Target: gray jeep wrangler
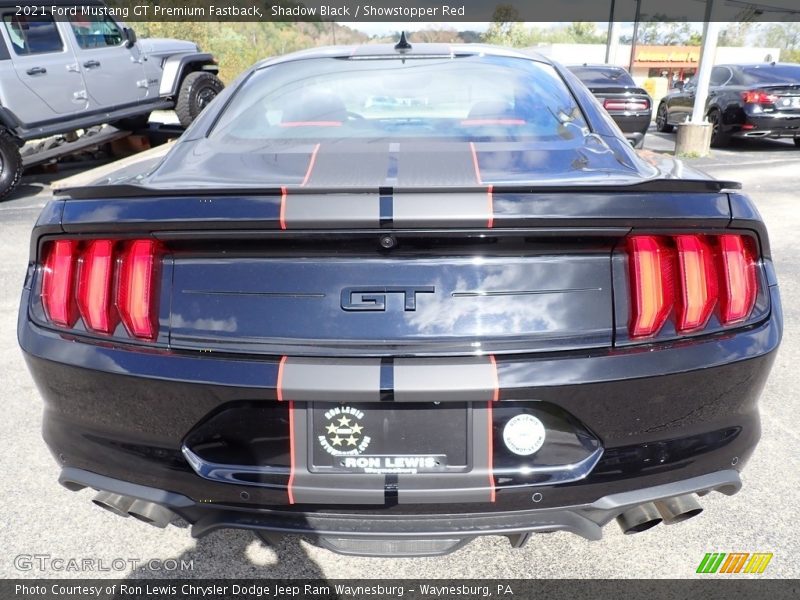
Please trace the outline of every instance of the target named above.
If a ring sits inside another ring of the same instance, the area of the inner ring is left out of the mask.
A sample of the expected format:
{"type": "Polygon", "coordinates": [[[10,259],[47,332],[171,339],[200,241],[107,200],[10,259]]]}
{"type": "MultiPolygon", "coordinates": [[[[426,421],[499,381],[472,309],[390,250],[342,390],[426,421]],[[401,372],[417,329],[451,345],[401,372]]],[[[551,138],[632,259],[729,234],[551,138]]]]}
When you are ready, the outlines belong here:
{"type": "Polygon", "coordinates": [[[110,124],[121,129],[134,130],[146,125],[151,111],[173,109],[185,128],[223,88],[213,55],[199,51],[196,43],[166,39],[137,39],[133,29],[105,14],[89,14],[80,7],[104,7],[93,0],[48,0],[44,6],[0,0],[0,158],[0,199],[8,195],[18,183],[23,169],[20,148],[26,141],[48,137],[102,124],[110,124]],[[64,7],[77,7],[76,14],[64,16],[64,7]],[[60,15],[52,13],[54,5],[60,15]]]}

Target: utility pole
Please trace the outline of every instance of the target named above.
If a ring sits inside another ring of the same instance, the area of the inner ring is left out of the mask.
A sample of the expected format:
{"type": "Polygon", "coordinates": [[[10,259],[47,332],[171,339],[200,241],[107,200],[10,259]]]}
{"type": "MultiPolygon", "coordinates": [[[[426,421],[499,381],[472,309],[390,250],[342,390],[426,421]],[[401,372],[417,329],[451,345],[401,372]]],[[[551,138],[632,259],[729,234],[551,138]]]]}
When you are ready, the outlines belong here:
{"type": "Polygon", "coordinates": [[[712,20],[713,0],[707,0],[700,62],[697,77],[697,87],[691,119],[692,123],[699,124],[705,122],[705,110],[710,84],[710,77],[714,62],[720,28],[720,24],[712,20]]]}
{"type": "Polygon", "coordinates": [[[605,58],[605,64],[615,64],[616,60],[617,50],[619,43],[619,26],[615,19],[615,4],[616,0],[610,0],[610,7],[607,40],[605,58]]]}
{"type": "Polygon", "coordinates": [[[641,13],[641,0],[636,0],[636,10],[635,14],[633,30],[629,63],[629,72],[633,72],[633,65],[635,57],[638,34],[639,24],[641,13]]]}
{"type": "Polygon", "coordinates": [[[678,125],[675,149],[675,154],[679,156],[707,156],[710,152],[710,145],[714,127],[706,121],[706,106],[709,90],[711,72],[713,68],[720,24],[713,20],[713,6],[714,0],[706,0],[702,46],[699,68],[696,77],[697,81],[693,107],[691,118],[678,125]]]}

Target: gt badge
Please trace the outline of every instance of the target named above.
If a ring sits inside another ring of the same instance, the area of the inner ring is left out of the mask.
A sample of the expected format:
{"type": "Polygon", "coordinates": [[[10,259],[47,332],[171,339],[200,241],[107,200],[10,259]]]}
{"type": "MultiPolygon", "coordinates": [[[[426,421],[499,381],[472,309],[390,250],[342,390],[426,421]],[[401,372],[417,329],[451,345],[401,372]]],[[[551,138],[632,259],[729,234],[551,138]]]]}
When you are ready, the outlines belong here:
{"type": "Polygon", "coordinates": [[[365,435],[363,423],[364,412],[349,406],[331,408],[324,413],[325,421],[325,433],[318,436],[319,442],[325,451],[334,456],[360,455],[367,448],[371,440],[369,436],[365,435]]]}

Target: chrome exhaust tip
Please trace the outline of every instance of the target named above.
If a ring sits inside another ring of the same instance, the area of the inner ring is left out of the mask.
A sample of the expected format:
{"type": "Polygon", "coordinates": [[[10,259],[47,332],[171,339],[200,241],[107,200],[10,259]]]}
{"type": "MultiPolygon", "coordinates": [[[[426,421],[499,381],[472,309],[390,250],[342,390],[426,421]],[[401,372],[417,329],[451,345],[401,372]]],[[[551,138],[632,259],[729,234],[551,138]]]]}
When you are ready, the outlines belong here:
{"type": "Polygon", "coordinates": [[[658,501],[655,504],[658,511],[662,517],[665,524],[669,525],[685,521],[698,515],[704,510],[692,494],[685,495],[658,501]]]}
{"type": "Polygon", "coordinates": [[[135,500],[127,510],[127,514],[135,518],[140,521],[159,528],[165,528],[176,516],[172,511],[160,505],[148,501],[140,500],[135,500]]]}
{"type": "Polygon", "coordinates": [[[134,502],[133,498],[109,492],[101,491],[91,500],[94,504],[119,516],[127,517],[129,509],[134,502]]]}
{"type": "Polygon", "coordinates": [[[620,514],[616,519],[619,526],[626,535],[642,532],[655,526],[662,522],[662,518],[654,503],[650,502],[629,509],[620,514]]]}

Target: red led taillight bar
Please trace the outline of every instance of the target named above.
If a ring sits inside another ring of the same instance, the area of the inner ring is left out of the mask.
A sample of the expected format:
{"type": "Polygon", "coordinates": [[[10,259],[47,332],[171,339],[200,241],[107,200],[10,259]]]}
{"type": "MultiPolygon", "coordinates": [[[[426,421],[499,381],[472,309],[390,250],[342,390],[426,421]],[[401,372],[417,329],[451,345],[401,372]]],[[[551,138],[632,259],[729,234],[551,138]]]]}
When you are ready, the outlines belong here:
{"type": "Polygon", "coordinates": [[[47,320],[60,327],[73,328],[80,317],[87,330],[95,333],[111,335],[121,321],[130,337],[153,341],[158,333],[157,307],[158,297],[157,278],[161,252],[158,242],[150,240],[117,241],[106,239],[84,241],[72,240],[57,240],[46,243],[43,252],[44,260],[41,298],[47,320]]]}
{"type": "Polygon", "coordinates": [[[655,336],[674,313],[675,330],[680,334],[700,331],[706,327],[711,316],[718,307],[719,322],[724,326],[734,325],[747,319],[753,311],[757,297],[756,254],[751,237],[736,234],[714,235],[690,235],[669,236],[636,235],[629,238],[627,244],[630,277],[631,309],[629,331],[632,338],[655,336]]]}

